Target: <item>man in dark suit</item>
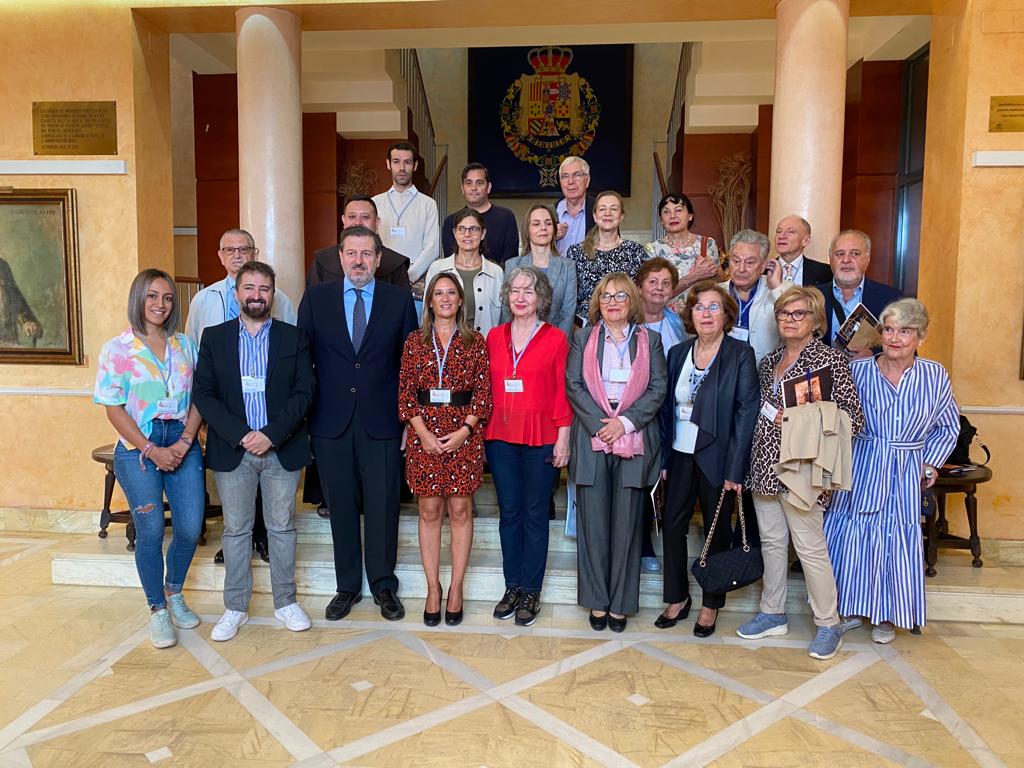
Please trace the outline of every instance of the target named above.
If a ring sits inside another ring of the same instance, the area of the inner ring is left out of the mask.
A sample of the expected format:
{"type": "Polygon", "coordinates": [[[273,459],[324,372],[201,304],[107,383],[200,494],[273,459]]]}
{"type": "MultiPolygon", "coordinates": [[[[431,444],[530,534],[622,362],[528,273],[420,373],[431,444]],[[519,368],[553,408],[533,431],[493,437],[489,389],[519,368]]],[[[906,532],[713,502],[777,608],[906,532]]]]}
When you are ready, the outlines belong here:
{"type": "Polygon", "coordinates": [[[300,304],[298,322],[310,339],[319,387],[308,425],[330,515],[338,591],[326,609],[327,620],[341,620],[361,598],[364,551],[367,582],[384,619],[395,620],[404,618],[404,608],[397,595],[398,581],[396,574],[402,424],[398,421],[398,379],[404,341],[418,325],[410,292],[374,279],[383,247],[375,231],[359,226],[345,229],[341,234],[340,258],[344,279],[309,288],[300,304]],[[359,509],[356,500],[361,497],[364,522],[365,548],[360,547],[359,509]]]}
{"type": "MultiPolygon", "coordinates": [[[[877,319],[888,303],[902,297],[902,292],[895,288],[869,279],[865,277],[870,261],[871,241],[868,235],[860,230],[851,229],[841,232],[833,238],[829,248],[829,254],[833,277],[832,282],[816,285],[825,297],[825,314],[828,327],[826,337],[830,343],[834,341],[838,329],[857,305],[862,303],[877,319]]],[[[868,349],[858,352],[857,357],[870,356],[873,350],[868,349]]]]}
{"type": "Polygon", "coordinates": [[[587,195],[590,181],[590,168],[588,163],[580,157],[568,156],[559,165],[559,180],[563,198],[557,204],[558,225],[556,235],[556,246],[560,255],[565,256],[570,246],[582,241],[587,233],[594,225],[593,212],[594,198],[587,195]]]}
{"type": "Polygon", "coordinates": [[[311,461],[305,418],[314,398],[315,385],[309,344],[304,334],[293,325],[271,317],[275,291],[275,273],[270,266],[253,260],[240,267],[234,282],[240,317],[204,329],[192,391],[195,404],[209,426],[206,448],[206,464],[213,472],[223,507],[224,526],[223,545],[225,568],[224,601],[227,610],[210,633],[215,641],[229,641],[247,621],[252,590],[250,557],[257,488],[262,490],[262,511],[268,533],[275,616],[294,632],[308,629],[312,623],[296,602],[295,563],[295,496],[302,468],[311,461]]]}
{"type": "Polygon", "coordinates": [[[807,220],[794,214],[780,220],[775,231],[775,242],[779,265],[782,269],[782,279],[802,286],[813,286],[830,281],[833,273],[828,265],[805,256],[804,251],[811,239],[811,226],[807,220]]]}

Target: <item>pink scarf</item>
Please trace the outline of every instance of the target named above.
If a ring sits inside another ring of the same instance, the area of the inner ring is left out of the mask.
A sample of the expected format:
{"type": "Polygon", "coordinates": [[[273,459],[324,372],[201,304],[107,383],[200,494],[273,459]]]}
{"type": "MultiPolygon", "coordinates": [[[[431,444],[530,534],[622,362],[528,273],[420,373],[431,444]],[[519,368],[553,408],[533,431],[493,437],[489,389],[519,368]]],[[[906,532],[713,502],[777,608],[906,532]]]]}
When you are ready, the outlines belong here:
{"type": "MultiPolygon", "coordinates": [[[[589,394],[608,417],[616,417],[631,406],[647,389],[650,376],[650,360],[647,330],[641,324],[636,327],[637,351],[621,398],[616,409],[612,410],[603,384],[601,369],[597,353],[597,345],[604,342],[605,329],[602,323],[591,333],[584,350],[583,363],[583,377],[589,394]]],[[[594,434],[591,438],[592,450],[608,453],[627,459],[644,455],[643,436],[641,430],[621,436],[610,446],[594,434]]]]}

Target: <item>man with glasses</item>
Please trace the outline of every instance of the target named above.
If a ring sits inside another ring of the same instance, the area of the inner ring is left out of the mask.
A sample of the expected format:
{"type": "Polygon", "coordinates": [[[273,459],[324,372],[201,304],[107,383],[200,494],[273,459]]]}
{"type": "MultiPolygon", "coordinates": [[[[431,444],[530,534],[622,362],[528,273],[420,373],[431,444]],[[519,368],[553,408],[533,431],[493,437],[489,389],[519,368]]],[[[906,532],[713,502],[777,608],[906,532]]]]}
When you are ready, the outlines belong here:
{"type": "Polygon", "coordinates": [[[556,246],[560,255],[565,256],[570,246],[582,242],[587,233],[594,225],[593,212],[594,198],[587,195],[590,179],[590,167],[586,161],[576,156],[568,156],[561,163],[559,169],[559,180],[563,196],[556,206],[559,221],[558,225],[556,246]]]}
{"type": "MultiPolygon", "coordinates": [[[[259,252],[250,233],[243,229],[233,228],[224,232],[220,239],[218,256],[226,272],[225,278],[202,289],[193,298],[190,304],[185,328],[185,332],[199,348],[204,329],[238,318],[241,310],[236,295],[236,276],[243,265],[258,258],[259,252]]],[[[274,294],[272,306],[272,317],[293,325],[297,322],[297,314],[288,296],[278,288],[274,294]]],[[[253,529],[253,545],[255,550],[265,562],[269,562],[268,537],[262,514],[258,508],[253,529]]],[[[223,549],[215,554],[215,562],[223,563],[223,549]]]]}
{"type": "MultiPolygon", "coordinates": [[[[491,188],[488,169],[482,163],[472,162],[465,166],[462,172],[461,189],[468,208],[475,210],[483,216],[487,233],[485,244],[487,258],[501,266],[508,260],[519,255],[519,239],[515,215],[510,209],[493,204],[489,199],[491,188]]],[[[455,221],[453,212],[446,219],[441,227],[442,249],[442,257],[454,254],[457,249],[454,232],[455,221]]]]}
{"type": "Polygon", "coordinates": [[[719,285],[728,290],[736,301],[739,309],[738,317],[729,335],[745,342],[752,347],[758,364],[765,355],[777,348],[779,341],[777,325],[774,314],[774,302],[783,293],[782,270],[777,261],[768,259],[770,244],[766,235],[750,229],[743,229],[732,237],[729,247],[730,280],[719,285]]]}

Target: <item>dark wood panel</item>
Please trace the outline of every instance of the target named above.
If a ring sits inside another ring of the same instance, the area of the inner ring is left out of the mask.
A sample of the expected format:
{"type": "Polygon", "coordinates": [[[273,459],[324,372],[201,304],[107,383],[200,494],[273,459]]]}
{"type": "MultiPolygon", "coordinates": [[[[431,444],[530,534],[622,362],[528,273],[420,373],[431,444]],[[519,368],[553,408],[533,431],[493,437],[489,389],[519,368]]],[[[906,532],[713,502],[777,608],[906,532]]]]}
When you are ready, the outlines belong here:
{"type": "Polygon", "coordinates": [[[893,284],[896,225],[896,176],[882,177],[858,177],[857,184],[854,227],[866,232],[872,239],[872,255],[868,275],[872,279],[889,284],[893,284]]]}
{"type": "Polygon", "coordinates": [[[303,113],[302,118],[303,169],[303,191],[337,191],[337,164],[336,160],[337,146],[336,113],[303,113]]]}
{"type": "Polygon", "coordinates": [[[237,75],[233,74],[215,75],[200,75],[193,73],[193,91],[195,166],[197,180],[238,179],[237,75]]]}
{"type": "Polygon", "coordinates": [[[769,222],[771,157],[772,143],[772,128],[773,109],[772,105],[760,105],[758,112],[757,147],[757,183],[755,195],[756,203],[756,229],[773,239],[774,223],[769,222]]]}
{"type": "Polygon", "coordinates": [[[340,221],[336,209],[338,197],[336,192],[332,191],[321,192],[315,191],[306,191],[303,196],[304,208],[304,233],[305,247],[304,262],[307,269],[312,261],[313,255],[317,249],[336,243],[340,228],[340,221]]]}
{"type": "Polygon", "coordinates": [[[903,61],[871,61],[863,63],[862,94],[859,117],[858,159],[857,174],[889,174],[898,172],[903,71],[903,61]]]}
{"type": "Polygon", "coordinates": [[[238,227],[239,215],[239,190],[237,178],[227,180],[197,180],[197,255],[198,277],[205,285],[224,278],[224,271],[217,253],[221,234],[228,229],[238,227]]]}

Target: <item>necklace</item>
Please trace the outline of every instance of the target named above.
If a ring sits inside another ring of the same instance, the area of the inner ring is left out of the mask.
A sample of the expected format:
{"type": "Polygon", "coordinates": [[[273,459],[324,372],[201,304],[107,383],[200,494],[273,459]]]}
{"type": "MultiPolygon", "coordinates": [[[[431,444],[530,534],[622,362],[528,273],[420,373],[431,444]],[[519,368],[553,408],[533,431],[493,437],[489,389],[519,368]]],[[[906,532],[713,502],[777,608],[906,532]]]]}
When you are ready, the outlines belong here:
{"type": "Polygon", "coordinates": [[[686,235],[680,243],[677,243],[670,234],[665,234],[664,242],[672,248],[677,251],[683,250],[692,244],[696,239],[696,235],[693,233],[688,231],[686,235]]]}

